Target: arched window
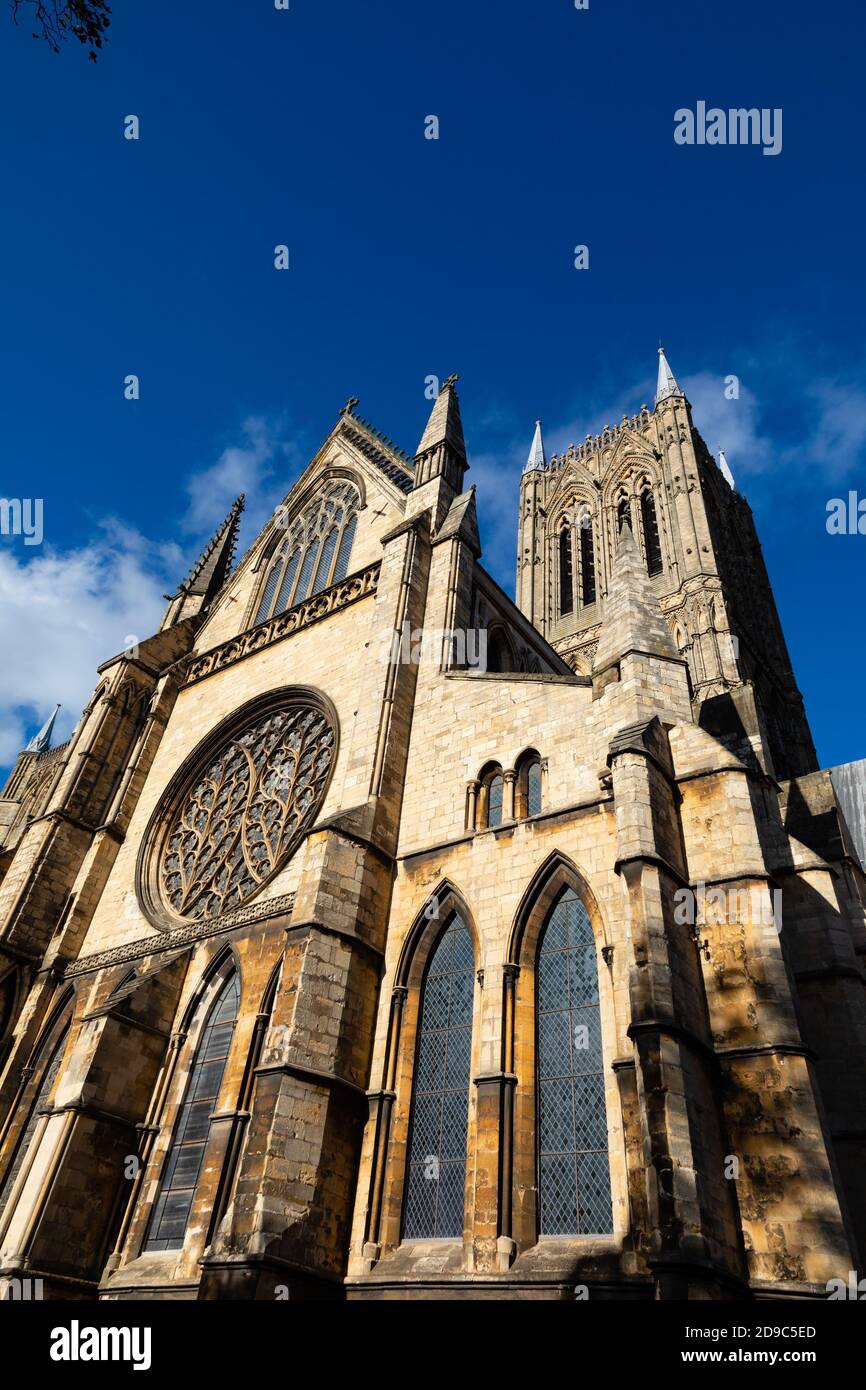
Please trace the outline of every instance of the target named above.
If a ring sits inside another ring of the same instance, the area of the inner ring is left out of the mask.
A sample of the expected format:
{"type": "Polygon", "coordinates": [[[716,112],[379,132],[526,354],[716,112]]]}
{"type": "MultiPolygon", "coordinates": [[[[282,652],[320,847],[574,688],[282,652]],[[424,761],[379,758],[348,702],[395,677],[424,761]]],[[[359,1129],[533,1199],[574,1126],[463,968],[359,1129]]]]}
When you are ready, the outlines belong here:
{"type": "Polygon", "coordinates": [[[18,1141],[13,1158],[0,1189],[0,1217],[2,1215],[19,1174],[23,1167],[32,1143],[40,1116],[52,1092],[61,1068],[69,1031],[69,1018],[65,1019],[59,1035],[48,1053],[41,1082],[31,1105],[27,1121],[18,1141]]]}
{"type": "Polygon", "coordinates": [[[617,504],[617,532],[620,533],[626,524],[632,530],[632,521],[630,503],[628,497],[621,497],[617,504]]]}
{"type": "Polygon", "coordinates": [[[573,562],[571,530],[566,526],[559,532],[559,605],[560,617],[572,614],[574,605],[573,588],[573,562]]]}
{"type": "Polygon", "coordinates": [[[496,772],[488,778],[486,785],[486,824],[488,828],[494,828],[502,824],[504,782],[501,772],[496,772]]]}
{"type": "Polygon", "coordinates": [[[612,1232],[611,1196],[595,938],[586,908],[570,887],[556,901],[544,929],[539,947],[537,981],[538,1070],[538,1130],[540,1229],[542,1235],[608,1234],[612,1232]]]}
{"type": "Polygon", "coordinates": [[[521,757],[517,765],[517,775],[515,791],[515,814],[518,819],[539,815],[542,808],[542,772],[541,761],[537,753],[529,752],[521,757]]]}
{"type": "Polygon", "coordinates": [[[646,483],[641,492],[640,501],[647,569],[650,576],[656,575],[662,571],[663,565],[655,502],[650,486],[646,483]]]}
{"type": "Polygon", "coordinates": [[[502,673],[512,671],[514,664],[513,654],[507,638],[501,627],[495,627],[488,630],[487,639],[487,671],[493,673],[502,673]]]}
{"type": "Polygon", "coordinates": [[[409,1142],[403,1229],[404,1239],[458,1238],[463,1234],[474,977],[474,952],[470,932],[460,916],[453,914],[431,955],[422,993],[409,1142]]]}
{"type": "Polygon", "coordinates": [[[345,577],[349,566],[360,500],[356,486],[348,480],[335,479],[325,485],[292,523],[286,536],[272,556],[254,621],[259,623],[316,594],[345,577]]]}
{"type": "Polygon", "coordinates": [[[591,518],[585,514],[581,520],[580,535],[581,592],[582,605],[588,606],[596,602],[596,584],[594,550],[592,523],[591,518]]]}
{"type": "Polygon", "coordinates": [[[200,1173],[211,1122],[216,1106],[234,1031],[239,1003],[239,985],[236,972],[232,969],[212,1004],[200,1038],[162,1175],[159,1194],[152,1215],[144,1251],[163,1251],[181,1248],[200,1173]]]}

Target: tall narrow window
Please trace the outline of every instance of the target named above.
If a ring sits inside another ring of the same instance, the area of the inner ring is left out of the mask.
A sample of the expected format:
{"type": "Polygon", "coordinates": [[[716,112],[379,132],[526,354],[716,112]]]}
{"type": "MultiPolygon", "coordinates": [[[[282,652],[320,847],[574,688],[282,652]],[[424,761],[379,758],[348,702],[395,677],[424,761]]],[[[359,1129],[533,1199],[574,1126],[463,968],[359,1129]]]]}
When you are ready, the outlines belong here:
{"type": "Polygon", "coordinates": [[[538,1017],[538,1120],[540,1231],[542,1235],[609,1234],[613,1229],[595,939],[586,909],[575,893],[567,888],[552,909],[541,940],[538,959],[537,1003],[538,1017]]]}
{"type": "Polygon", "coordinates": [[[296,590],[293,601],[299,603],[308,597],[314,568],[319,552],[320,542],[317,538],[314,543],[310,544],[305,553],[296,590]]]}
{"type": "Polygon", "coordinates": [[[283,559],[281,554],[271,566],[255,618],[256,623],[262,622],[270,615],[277,589],[279,585],[283,570],[283,559]]]}
{"type": "Polygon", "coordinates": [[[286,565],[284,577],[276,603],[275,612],[280,613],[290,606],[295,582],[301,558],[301,550],[296,547],[289,557],[286,565]]]}
{"type": "Polygon", "coordinates": [[[630,504],[628,497],[622,497],[617,505],[617,527],[618,533],[622,531],[623,527],[627,525],[632,530],[632,521],[630,504]]]}
{"type": "Polygon", "coordinates": [[[0,1191],[0,1216],[2,1216],[18,1175],[24,1164],[31,1146],[40,1116],[51,1094],[60,1070],[65,1050],[69,1027],[68,1022],[64,1027],[53,1049],[47,1058],[44,1074],[37,1093],[33,1101],[27,1121],[19,1139],[14,1156],[0,1191]]]}
{"type": "Polygon", "coordinates": [[[325,538],[315,576],[312,592],[315,595],[327,586],[330,575],[332,563],[337,543],[337,529],[333,526],[325,538]]]}
{"type": "Polygon", "coordinates": [[[351,553],[357,521],[357,514],[353,512],[350,516],[343,531],[339,546],[333,579],[334,583],[340,582],[345,576],[348,570],[351,553]]]}
{"type": "Polygon", "coordinates": [[[501,773],[496,773],[490,779],[487,785],[487,827],[496,827],[502,824],[504,782],[501,773]]]}
{"type": "Polygon", "coordinates": [[[403,1234],[405,1239],[459,1238],[463,1233],[474,976],[474,954],[470,931],[457,913],[450,920],[431,957],[422,992],[407,1176],[403,1234]]]}
{"type": "Polygon", "coordinates": [[[541,780],[541,763],[533,760],[528,766],[526,772],[526,814],[530,817],[540,814],[542,807],[541,780]]]}
{"type": "Polygon", "coordinates": [[[641,492],[641,510],[647,569],[650,576],[662,572],[662,557],[655,502],[650,488],[647,484],[641,492]]]}
{"type": "Polygon", "coordinates": [[[581,561],[581,594],[583,606],[588,606],[596,601],[596,585],[594,551],[592,524],[589,517],[584,517],[581,524],[580,535],[581,561]]]}
{"type": "Polygon", "coordinates": [[[213,1003],[196,1052],[186,1091],[163,1172],[159,1196],[155,1205],[145,1246],[146,1251],[162,1251],[181,1248],[199,1177],[212,1117],[215,1110],[233,1034],[239,1005],[239,987],[236,973],[232,972],[213,1003]]]}
{"type": "Polygon", "coordinates": [[[573,593],[573,564],[571,531],[567,526],[559,533],[559,599],[560,615],[564,616],[572,613],[574,604],[573,593]]]}
{"type": "Polygon", "coordinates": [[[520,819],[540,814],[542,807],[541,784],[542,776],[540,758],[535,750],[530,750],[519,758],[516,765],[515,802],[515,818],[520,819]]]}

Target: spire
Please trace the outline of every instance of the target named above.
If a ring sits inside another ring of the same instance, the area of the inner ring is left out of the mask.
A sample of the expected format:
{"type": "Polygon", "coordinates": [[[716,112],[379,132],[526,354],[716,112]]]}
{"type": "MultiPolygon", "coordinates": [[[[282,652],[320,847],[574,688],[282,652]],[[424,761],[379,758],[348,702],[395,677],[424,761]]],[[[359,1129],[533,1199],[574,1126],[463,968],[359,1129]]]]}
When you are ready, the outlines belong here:
{"type": "Polygon", "coordinates": [[[727,462],[725,454],[720,445],[718,447],[718,466],[723,476],[732,490],[736,490],[736,486],[733,475],[727,462]]]}
{"type": "Polygon", "coordinates": [[[593,662],[593,673],[598,674],[634,651],[676,660],[679,655],[630,527],[626,524],[621,530],[602,619],[599,643],[593,662]]]}
{"type": "Polygon", "coordinates": [[[544,469],[546,465],[546,458],[543,440],[541,420],[537,420],[533,439],[526,464],[524,468],[525,473],[544,469]]]}
{"type": "Polygon", "coordinates": [[[47,751],[51,745],[51,738],[58,710],[62,707],[58,702],[54,710],[40,730],[30,741],[27,745],[25,751],[33,753],[41,753],[47,751]]]}
{"type": "Polygon", "coordinates": [[[417,451],[419,457],[445,442],[465,459],[465,447],[459,403],[456,386],[459,377],[455,374],[446,379],[436,400],[417,451]]]}
{"type": "Polygon", "coordinates": [[[235,501],[226,517],[208,544],[187,578],[181,585],[177,595],[194,595],[210,598],[222,587],[233,565],[240,517],[244,509],[245,497],[242,493],[235,501]]]}
{"type": "Polygon", "coordinates": [[[468,467],[459,402],[456,387],[458,378],[455,374],[444,382],[430,415],[415,457],[415,488],[437,476],[443,475],[457,493],[461,491],[463,476],[468,467]]]}
{"type": "Polygon", "coordinates": [[[662,345],[658,349],[659,357],[658,378],[655,402],[657,406],[663,400],[674,395],[683,395],[681,391],[666,358],[662,345]]]}

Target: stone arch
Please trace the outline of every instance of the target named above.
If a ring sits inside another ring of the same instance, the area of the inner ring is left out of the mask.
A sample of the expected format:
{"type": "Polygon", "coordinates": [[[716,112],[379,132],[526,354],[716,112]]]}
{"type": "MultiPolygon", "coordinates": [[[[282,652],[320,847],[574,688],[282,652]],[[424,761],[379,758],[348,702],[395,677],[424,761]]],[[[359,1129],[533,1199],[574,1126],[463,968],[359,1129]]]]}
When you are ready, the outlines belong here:
{"type": "MultiPolygon", "coordinates": [[[[568,855],[555,849],[535,872],[522,897],[514,917],[506,955],[503,1036],[505,1069],[514,1075],[513,1118],[502,1137],[513,1179],[506,1203],[512,1227],[503,1233],[515,1241],[518,1251],[535,1245],[539,1238],[540,1220],[536,1137],[538,1132],[538,1077],[537,963],[541,939],[555,906],[568,888],[577,895],[585,908],[595,937],[604,1071],[604,1088],[612,1185],[614,1194],[614,1236],[592,1238],[616,1240],[624,1230],[626,1184],[621,1112],[616,1080],[611,1063],[617,1051],[613,985],[608,967],[610,940],[598,900],[586,877],[568,855]]],[[[583,1236],[574,1236],[575,1242],[587,1239],[583,1236]]]]}
{"type": "MultiPolygon", "coordinates": [[[[394,977],[387,1042],[383,1063],[383,1080],[391,1123],[389,1128],[379,1129],[378,1150],[373,1163],[374,1174],[368,1238],[383,1250],[396,1247],[402,1239],[422,1000],[428,967],[439,942],[454,914],[465,924],[472,942],[475,978],[473,994],[470,1078],[478,1072],[480,1049],[478,994],[483,978],[482,944],[475,919],[461,890],[451,880],[443,879],[418,910],[401,949],[394,977]]],[[[475,1087],[469,1084],[467,1098],[468,1119],[464,1197],[464,1219],[467,1230],[472,1228],[475,1159],[476,1107],[475,1087]]]]}
{"type": "Polygon", "coordinates": [[[603,948],[610,945],[610,938],[594,892],[585,877],[574,862],[560,850],[554,850],[534,874],[521,899],[512,924],[506,957],[507,964],[519,967],[526,962],[527,951],[533,957],[547,914],[564,888],[571,887],[584,902],[597,939],[603,948]]]}
{"type": "MultiPolygon", "coordinates": [[[[367,507],[367,492],[365,480],[360,470],[347,464],[334,462],[313,479],[295,496],[291,493],[279,504],[264,536],[262,546],[251,568],[252,574],[258,574],[267,567],[275,549],[291,525],[324,485],[332,479],[350,481],[355,487],[359,496],[358,509],[359,513],[367,507]],[[287,523],[277,524],[277,516],[282,510],[288,518],[287,523]]],[[[256,594],[250,606],[255,607],[256,594]]]]}

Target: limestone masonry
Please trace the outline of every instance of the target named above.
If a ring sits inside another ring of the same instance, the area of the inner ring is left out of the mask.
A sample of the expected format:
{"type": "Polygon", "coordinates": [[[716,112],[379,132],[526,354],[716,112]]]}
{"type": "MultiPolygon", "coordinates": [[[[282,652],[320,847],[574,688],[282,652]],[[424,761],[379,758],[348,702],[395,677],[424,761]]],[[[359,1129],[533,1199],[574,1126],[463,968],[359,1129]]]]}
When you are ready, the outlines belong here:
{"type": "Polygon", "coordinates": [[[858,1270],[866,1239],[866,877],[829,774],[818,765],[748,504],[693,427],[690,406],[661,352],[656,405],[549,459],[539,425],[519,489],[516,606],[485,571],[454,377],[445,382],[412,459],[346,405],[322,446],[241,561],[234,555],[242,498],[170,602],[159,632],[100,666],[96,689],[68,743],[52,748],[50,725],[20,755],[0,799],[0,1274],[39,1278],[50,1299],[734,1299],[827,1298],[827,1282],[858,1270]]]}

